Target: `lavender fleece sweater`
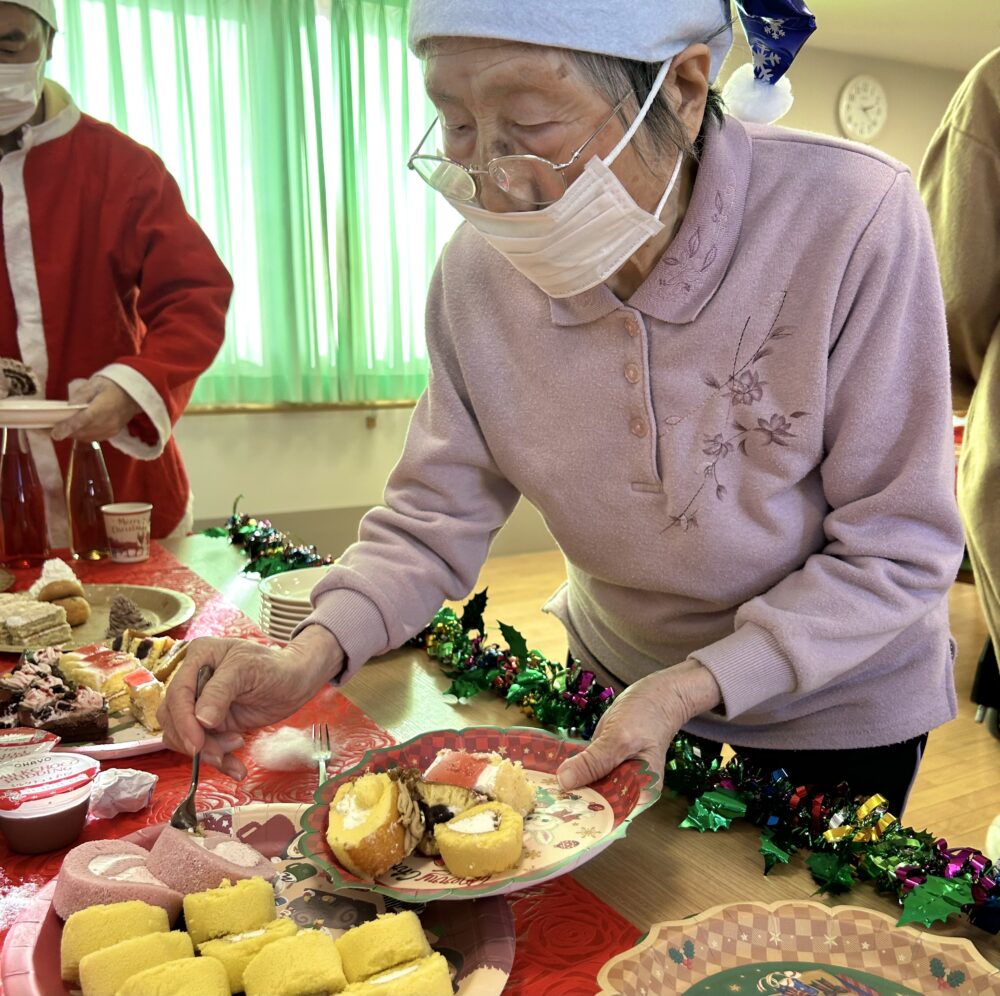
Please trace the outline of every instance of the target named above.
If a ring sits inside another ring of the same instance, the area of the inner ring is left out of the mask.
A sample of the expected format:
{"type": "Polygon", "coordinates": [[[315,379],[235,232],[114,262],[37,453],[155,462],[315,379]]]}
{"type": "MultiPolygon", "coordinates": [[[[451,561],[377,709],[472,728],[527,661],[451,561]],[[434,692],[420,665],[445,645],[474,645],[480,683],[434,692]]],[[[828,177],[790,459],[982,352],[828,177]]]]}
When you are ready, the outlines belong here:
{"type": "Polygon", "coordinates": [[[688,723],[690,732],[740,745],[817,749],[873,746],[907,739],[951,719],[956,713],[946,596],[962,555],[962,532],[954,501],[947,348],[941,291],[928,221],[907,168],[873,150],[829,138],[730,120],[709,130],[689,210],[674,241],[644,284],[624,304],[604,285],[563,301],[546,297],[465,224],[443,252],[427,301],[430,384],[414,413],[405,450],[387,485],[385,504],[364,518],[359,538],[315,591],[311,618],[336,634],[348,656],[348,674],[422,629],[443,600],[463,598],[474,584],[493,537],[522,495],[539,509],[567,559],[568,581],[546,606],[566,624],[573,653],[623,684],[692,656],[711,669],[722,689],[724,708],[688,723]]]}

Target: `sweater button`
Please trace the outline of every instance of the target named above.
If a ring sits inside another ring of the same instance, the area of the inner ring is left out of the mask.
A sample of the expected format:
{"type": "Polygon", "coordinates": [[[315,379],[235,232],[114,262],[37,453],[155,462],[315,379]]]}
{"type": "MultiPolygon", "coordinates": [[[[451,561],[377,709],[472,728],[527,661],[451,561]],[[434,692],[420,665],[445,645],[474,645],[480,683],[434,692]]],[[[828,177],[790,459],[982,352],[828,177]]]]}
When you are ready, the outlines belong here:
{"type": "Polygon", "coordinates": [[[631,433],[637,437],[641,438],[646,436],[648,433],[648,428],[646,422],[643,418],[636,416],[631,419],[629,424],[631,433]]]}
{"type": "Polygon", "coordinates": [[[626,330],[631,337],[636,337],[639,333],[639,325],[635,317],[630,314],[625,319],[624,325],[626,330]]]}
{"type": "Polygon", "coordinates": [[[636,384],[639,382],[641,375],[639,368],[635,363],[628,363],[624,369],[624,375],[629,384],[636,384]]]}

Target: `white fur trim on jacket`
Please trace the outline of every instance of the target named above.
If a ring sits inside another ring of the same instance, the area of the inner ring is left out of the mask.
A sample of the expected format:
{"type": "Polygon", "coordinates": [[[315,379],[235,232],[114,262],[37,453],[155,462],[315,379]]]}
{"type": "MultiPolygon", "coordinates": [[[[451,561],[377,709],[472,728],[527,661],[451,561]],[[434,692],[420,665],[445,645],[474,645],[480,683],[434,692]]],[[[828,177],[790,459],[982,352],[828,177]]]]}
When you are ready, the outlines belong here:
{"type": "MultiPolygon", "coordinates": [[[[29,209],[24,181],[24,170],[31,148],[66,135],[80,120],[80,111],[62,90],[46,83],[46,94],[53,93],[52,103],[61,108],[56,115],[35,127],[26,126],[22,134],[21,147],[6,154],[0,161],[0,187],[3,197],[3,228],[5,257],[17,318],[17,338],[22,360],[35,371],[44,397],[49,364],[31,233],[29,209]]],[[[69,539],[63,480],[54,447],[48,433],[33,430],[29,435],[31,450],[44,492],[49,538],[51,546],[67,546],[69,539]]]]}
{"type": "Polygon", "coordinates": [[[116,384],[134,400],[151,420],[159,436],[156,446],[148,445],[124,428],[108,441],[116,448],[130,456],[142,460],[152,460],[158,458],[163,452],[172,432],[172,426],[168,412],[162,398],[148,379],[132,367],[119,363],[113,363],[95,372],[94,376],[104,377],[116,384]]]}

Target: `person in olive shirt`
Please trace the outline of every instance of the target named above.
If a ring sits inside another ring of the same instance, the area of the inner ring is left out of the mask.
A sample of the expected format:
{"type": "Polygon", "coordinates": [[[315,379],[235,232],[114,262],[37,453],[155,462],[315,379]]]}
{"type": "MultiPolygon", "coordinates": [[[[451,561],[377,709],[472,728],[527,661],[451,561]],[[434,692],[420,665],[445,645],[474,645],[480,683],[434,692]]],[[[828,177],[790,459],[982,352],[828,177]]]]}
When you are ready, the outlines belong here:
{"type": "Polygon", "coordinates": [[[997,48],[974,67],[953,98],[925,156],[919,180],[932,222],[944,289],[951,354],[953,403],[956,410],[969,410],[959,470],[959,501],[967,532],[967,547],[990,633],[973,689],[973,700],[980,705],[980,719],[987,710],[991,732],[1000,737],[1000,675],[995,648],[1000,647],[1000,278],[1000,52],[997,48]]]}

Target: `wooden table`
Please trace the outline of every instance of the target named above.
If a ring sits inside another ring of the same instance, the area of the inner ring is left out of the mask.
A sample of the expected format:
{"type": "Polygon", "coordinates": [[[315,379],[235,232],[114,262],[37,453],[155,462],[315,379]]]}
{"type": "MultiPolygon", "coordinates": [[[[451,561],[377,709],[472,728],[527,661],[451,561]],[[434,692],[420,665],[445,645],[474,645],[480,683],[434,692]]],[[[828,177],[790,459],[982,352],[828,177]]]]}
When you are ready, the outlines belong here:
{"type": "MultiPolygon", "coordinates": [[[[718,905],[740,901],[772,902],[810,898],[832,905],[858,905],[898,917],[900,909],[894,897],[880,895],[866,882],[841,897],[820,896],[800,854],[764,877],[758,829],[739,823],[719,834],[677,829],[687,807],[686,801],[664,797],[632,825],[626,836],[573,873],[583,885],[644,931],[657,922],[684,918],[718,905]]],[[[429,730],[484,725],[534,725],[520,713],[507,709],[499,699],[481,696],[461,707],[448,704],[442,695],[449,682],[424,652],[405,648],[368,663],[344,688],[344,694],[399,741],[429,730]]],[[[238,574],[244,562],[238,551],[219,541],[197,536],[162,544],[256,620],[260,608],[256,582],[238,574]]],[[[558,648],[543,643],[552,640],[558,623],[547,617],[529,622],[516,593],[504,602],[503,593],[493,589],[488,617],[517,623],[533,645],[554,657],[558,648]]],[[[976,929],[962,917],[933,929],[934,934],[969,937],[989,960],[1000,968],[1000,938],[976,929]]],[[[487,577],[503,558],[497,558],[483,570],[487,577]]]]}

